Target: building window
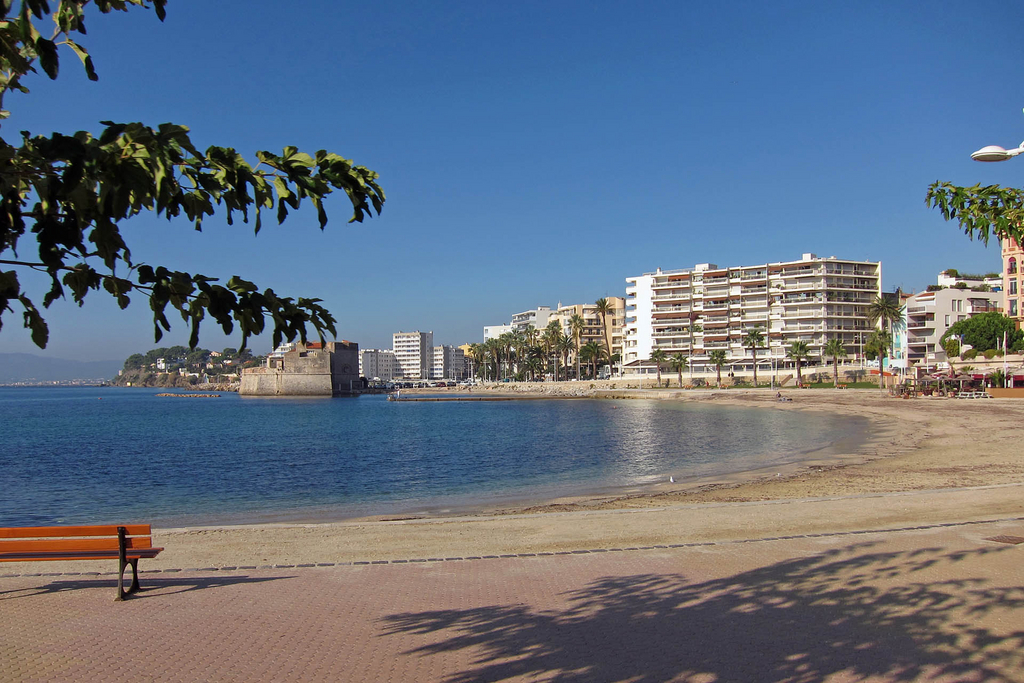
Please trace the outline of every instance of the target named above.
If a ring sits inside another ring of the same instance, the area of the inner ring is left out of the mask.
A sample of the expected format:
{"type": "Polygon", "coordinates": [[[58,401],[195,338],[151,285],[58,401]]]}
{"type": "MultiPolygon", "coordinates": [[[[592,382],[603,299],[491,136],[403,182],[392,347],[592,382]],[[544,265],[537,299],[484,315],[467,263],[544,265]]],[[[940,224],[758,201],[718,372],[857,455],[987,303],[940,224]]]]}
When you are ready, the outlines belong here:
{"type": "Polygon", "coordinates": [[[1009,274],[1017,274],[1017,263],[1015,258],[1011,257],[1008,261],[1007,272],[1009,274]]]}
{"type": "Polygon", "coordinates": [[[945,315],[944,319],[944,323],[947,328],[950,326],[951,322],[951,316],[949,315],[945,315]]]}
{"type": "Polygon", "coordinates": [[[1009,317],[1015,317],[1018,315],[1017,300],[1012,298],[1009,302],[1009,317]]]}
{"type": "Polygon", "coordinates": [[[1016,295],[1018,291],[1018,281],[1015,279],[1009,279],[1009,295],[1016,295]]]}

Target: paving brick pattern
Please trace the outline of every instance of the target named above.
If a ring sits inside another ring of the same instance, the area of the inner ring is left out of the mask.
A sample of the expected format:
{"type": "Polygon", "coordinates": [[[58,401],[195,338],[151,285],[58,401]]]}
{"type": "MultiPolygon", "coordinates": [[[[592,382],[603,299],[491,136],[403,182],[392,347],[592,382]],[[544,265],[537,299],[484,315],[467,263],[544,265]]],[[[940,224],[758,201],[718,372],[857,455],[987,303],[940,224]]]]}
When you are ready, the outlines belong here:
{"type": "Polygon", "coordinates": [[[985,540],[1024,532],[1019,520],[981,524],[628,551],[317,567],[208,569],[142,574],[143,591],[131,600],[115,604],[113,576],[19,576],[0,579],[0,681],[467,681],[542,680],[575,681],[1024,681],[1024,547],[985,540]]]}

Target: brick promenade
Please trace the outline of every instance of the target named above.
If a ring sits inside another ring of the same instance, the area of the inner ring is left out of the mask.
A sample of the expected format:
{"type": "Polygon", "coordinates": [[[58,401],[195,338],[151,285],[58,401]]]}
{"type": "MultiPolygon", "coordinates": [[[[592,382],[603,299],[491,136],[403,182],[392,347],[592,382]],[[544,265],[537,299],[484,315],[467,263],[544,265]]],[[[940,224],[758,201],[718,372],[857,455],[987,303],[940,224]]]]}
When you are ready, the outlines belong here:
{"type": "Polygon", "coordinates": [[[1008,520],[897,531],[853,533],[773,540],[753,539],[674,548],[627,549],[563,555],[263,569],[191,570],[142,574],[143,591],[128,602],[114,603],[113,576],[24,576],[0,578],[0,680],[105,681],[493,681],[516,680],[601,681],[1024,681],[1024,547],[986,538],[1024,536],[1024,520],[1008,520]]]}

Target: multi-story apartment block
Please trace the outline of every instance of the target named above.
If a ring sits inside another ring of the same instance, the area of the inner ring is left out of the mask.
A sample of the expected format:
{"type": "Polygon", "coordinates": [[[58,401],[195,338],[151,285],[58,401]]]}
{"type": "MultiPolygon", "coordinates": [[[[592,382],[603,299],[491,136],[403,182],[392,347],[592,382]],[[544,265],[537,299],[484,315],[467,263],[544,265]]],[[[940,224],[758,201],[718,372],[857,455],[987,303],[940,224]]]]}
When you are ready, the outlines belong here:
{"type": "Polygon", "coordinates": [[[460,380],[466,378],[466,361],[464,351],[458,347],[442,345],[433,347],[432,364],[430,379],[460,380]]]}
{"type": "Polygon", "coordinates": [[[553,311],[549,306],[539,306],[539,307],[513,315],[511,326],[514,331],[524,331],[531,326],[536,329],[540,330],[547,326],[553,311]]]}
{"type": "Polygon", "coordinates": [[[483,331],[483,337],[484,341],[491,339],[496,339],[502,335],[512,331],[514,326],[510,323],[499,325],[484,326],[483,331]]]}
{"type": "Polygon", "coordinates": [[[625,317],[625,299],[621,297],[607,297],[607,301],[611,304],[612,310],[608,313],[604,324],[595,304],[560,305],[550,318],[562,326],[563,334],[573,337],[569,322],[573,315],[580,315],[584,320],[585,326],[580,339],[581,346],[591,342],[597,342],[603,350],[610,348],[613,356],[617,354],[621,357],[623,346],[623,328],[625,317]]]}
{"type": "Polygon", "coordinates": [[[900,335],[909,367],[920,365],[933,367],[938,364],[947,362],[947,356],[940,343],[940,339],[952,325],[959,321],[980,313],[999,311],[1003,293],[964,290],[952,288],[925,292],[910,296],[906,301],[905,316],[905,334],[900,335]]]}
{"type": "Polygon", "coordinates": [[[360,352],[359,361],[359,368],[360,376],[370,379],[376,379],[384,381],[389,381],[401,377],[401,370],[394,351],[386,349],[365,349],[360,352]]]}
{"type": "Polygon", "coordinates": [[[709,369],[709,352],[724,349],[730,368],[744,372],[753,368],[753,354],[742,342],[749,329],[759,326],[765,339],[765,348],[757,350],[758,367],[785,362],[786,351],[793,341],[807,342],[812,357],[821,357],[822,349],[829,339],[840,338],[850,356],[855,357],[871,328],[867,307],[881,292],[881,264],[877,262],[821,258],[807,252],[800,260],[724,268],[705,263],[690,269],[664,271],[660,270],[627,279],[627,310],[624,359],[628,371],[636,372],[656,348],[670,355],[678,353],[691,357],[691,365],[697,369],[709,369]]]}
{"type": "Polygon", "coordinates": [[[393,334],[393,350],[401,373],[401,377],[405,379],[428,379],[433,363],[433,332],[401,332],[393,334]]]}
{"type": "Polygon", "coordinates": [[[1019,329],[1024,321],[1024,278],[1024,251],[1014,239],[1002,240],[1001,247],[1003,266],[1003,313],[1009,317],[1013,318],[1019,329]]]}

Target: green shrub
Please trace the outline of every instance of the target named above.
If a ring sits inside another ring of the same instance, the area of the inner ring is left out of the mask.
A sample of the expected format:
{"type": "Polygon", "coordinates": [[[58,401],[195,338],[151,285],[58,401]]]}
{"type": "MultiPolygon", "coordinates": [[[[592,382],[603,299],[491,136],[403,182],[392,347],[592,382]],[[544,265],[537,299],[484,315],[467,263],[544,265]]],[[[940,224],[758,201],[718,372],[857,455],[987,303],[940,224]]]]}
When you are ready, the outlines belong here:
{"type": "Polygon", "coordinates": [[[988,349],[983,352],[984,357],[989,360],[990,360],[996,357],[997,353],[996,349],[988,349]]]}
{"type": "Polygon", "coordinates": [[[968,349],[961,354],[961,359],[966,360],[974,360],[977,356],[977,349],[968,349]]]}

